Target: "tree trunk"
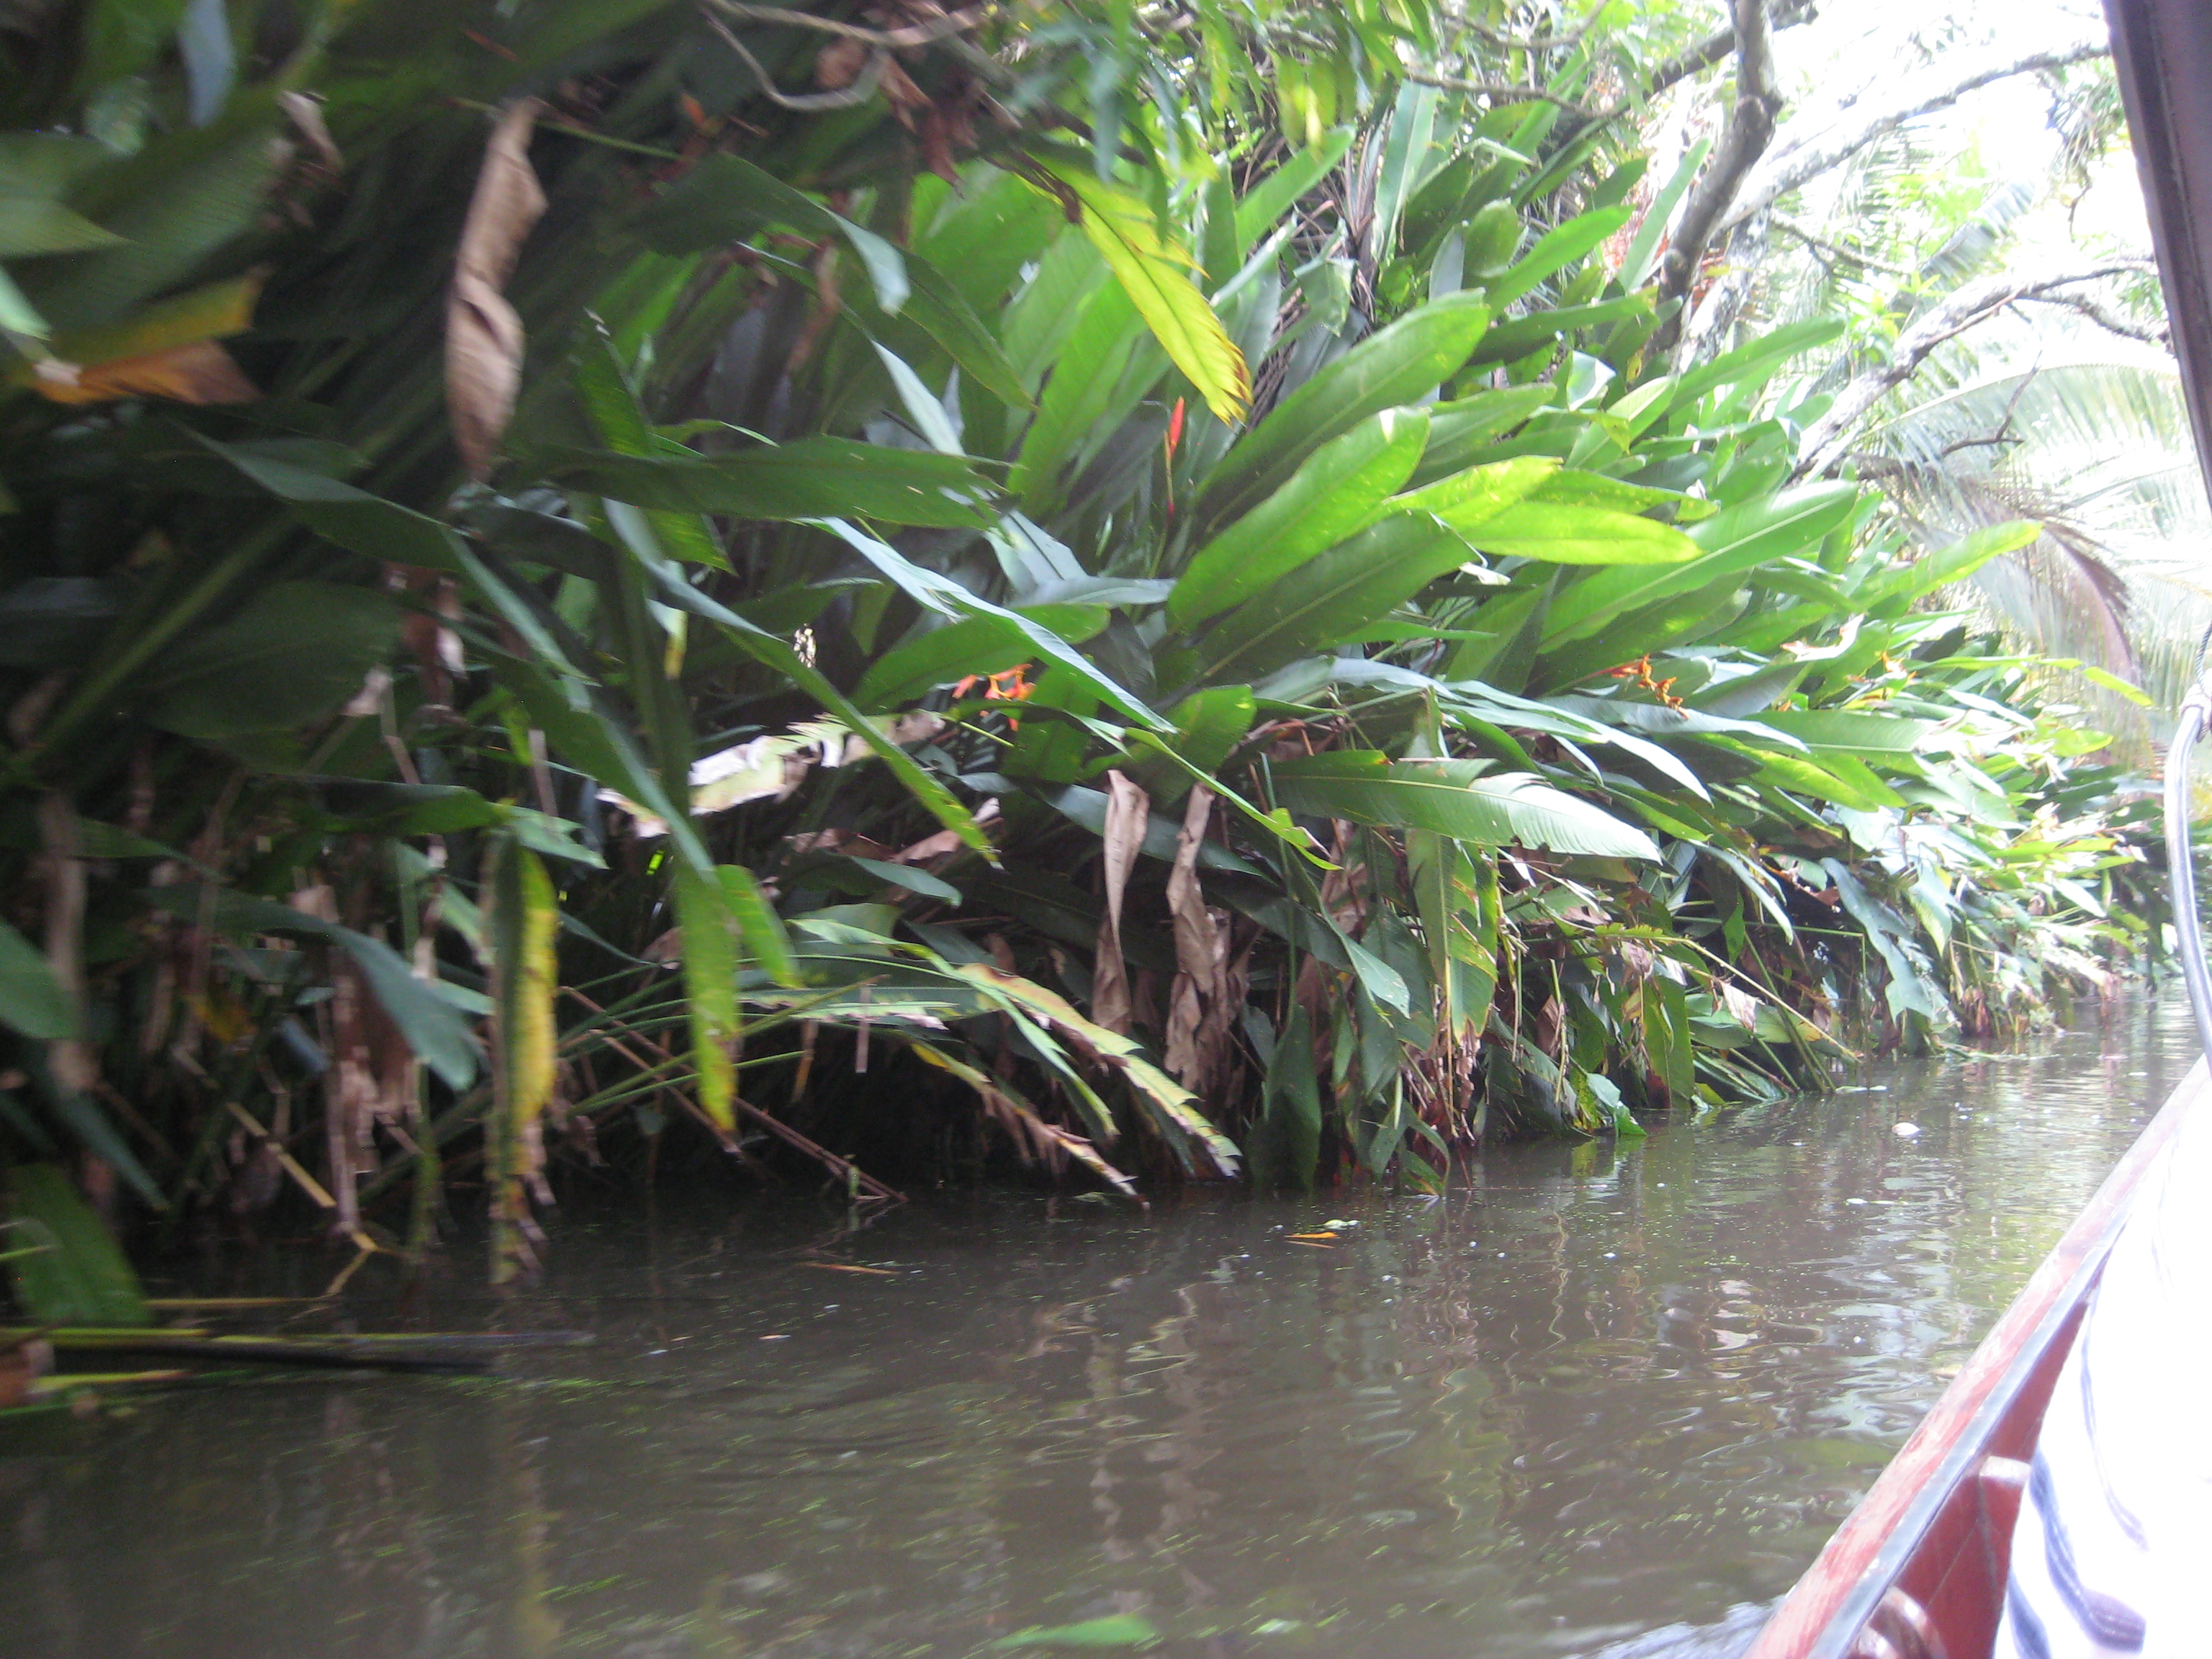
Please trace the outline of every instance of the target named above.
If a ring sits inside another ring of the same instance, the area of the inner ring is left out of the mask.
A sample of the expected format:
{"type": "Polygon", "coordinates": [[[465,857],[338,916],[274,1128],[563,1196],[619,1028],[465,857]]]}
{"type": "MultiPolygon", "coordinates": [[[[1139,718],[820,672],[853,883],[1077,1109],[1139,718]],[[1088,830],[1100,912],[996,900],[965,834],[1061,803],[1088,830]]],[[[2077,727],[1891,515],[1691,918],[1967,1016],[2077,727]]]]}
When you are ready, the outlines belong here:
{"type": "MultiPolygon", "coordinates": [[[[1683,207],[1661,264],[1660,297],[1686,306],[1708,245],[1725,211],[1771,140],[1782,100],[1775,85],[1766,0],[1732,0],[1736,48],[1736,94],[1722,138],[1683,207]]],[[[1670,350],[1682,332],[1683,314],[1679,307],[1654,337],[1654,349],[1670,350]]]]}

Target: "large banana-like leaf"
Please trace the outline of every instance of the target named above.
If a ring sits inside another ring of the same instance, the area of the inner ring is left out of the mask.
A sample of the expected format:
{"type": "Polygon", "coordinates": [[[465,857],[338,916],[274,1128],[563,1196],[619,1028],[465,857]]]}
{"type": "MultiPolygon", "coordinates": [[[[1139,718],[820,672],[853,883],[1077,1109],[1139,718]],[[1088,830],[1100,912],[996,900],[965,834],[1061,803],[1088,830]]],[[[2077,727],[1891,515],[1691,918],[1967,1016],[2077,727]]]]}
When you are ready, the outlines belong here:
{"type": "Polygon", "coordinates": [[[1358,530],[1407,479],[1427,444],[1428,418],[1419,408],[1385,410],[1322,447],[1281,488],[1194,553],[1168,599],[1169,619],[1186,630],[1253,594],[1358,530]]]}
{"type": "Polygon", "coordinates": [[[1229,423],[1240,420],[1249,408],[1252,382],[1243,358],[1191,275],[1197,264],[1190,253],[1162,234],[1146,202],[1074,165],[1049,161],[1043,164],[1056,184],[1080,204],[1082,228],[1170,359],[1194,386],[1216,417],[1229,423]]]}
{"type": "Polygon", "coordinates": [[[1597,807],[1525,773],[1498,772],[1480,760],[1390,760],[1375,751],[1345,750],[1277,764],[1272,773],[1279,801],[1294,812],[1340,817],[1383,827],[1429,830],[1479,847],[1518,844],[1565,854],[1658,861],[1659,851],[1648,836],[1597,807]]]}
{"type": "MultiPolygon", "coordinates": [[[[1565,641],[1588,638],[1630,609],[1647,609],[1658,600],[1697,591],[1764,563],[1816,547],[1823,538],[1847,520],[1856,509],[1861,492],[1854,483],[1812,485],[1731,507],[1691,526],[1685,534],[1700,554],[1664,572],[1629,569],[1599,572],[1571,586],[1553,600],[1547,617],[1544,636],[1547,649],[1565,641]]],[[[1626,656],[1648,647],[1632,641],[1626,656]]]]}
{"type": "Polygon", "coordinates": [[[1421,402],[1463,364],[1490,324],[1491,312],[1478,295],[1455,294],[1425,305],[1352,349],[1283,401],[1254,431],[1237,442],[1206,480],[1192,516],[1199,534],[1236,520],[1281,486],[1317,448],[1383,410],[1421,402]]]}

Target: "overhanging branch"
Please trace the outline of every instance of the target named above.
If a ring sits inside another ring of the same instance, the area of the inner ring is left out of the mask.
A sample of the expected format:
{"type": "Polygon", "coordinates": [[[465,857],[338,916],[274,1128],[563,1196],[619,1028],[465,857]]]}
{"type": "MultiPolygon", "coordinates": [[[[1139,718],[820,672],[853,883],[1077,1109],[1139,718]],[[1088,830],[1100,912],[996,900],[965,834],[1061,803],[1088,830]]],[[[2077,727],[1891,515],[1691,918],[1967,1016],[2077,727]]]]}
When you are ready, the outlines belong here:
{"type": "Polygon", "coordinates": [[[2147,258],[2115,258],[2083,268],[2042,274],[2002,273],[1966,283],[1942,299],[1900,332],[1887,356],[1847,383],[1826,414],[1806,428],[1801,444],[1797,477],[1822,473],[1843,458],[1856,425],[1887,392],[1905,383],[1939,347],[2019,301],[2051,299],[2065,289],[2115,276],[2139,274],[2153,266],[2147,258]]]}
{"type": "Polygon", "coordinates": [[[1827,126],[1799,136],[1787,132],[1742,185],[1715,228],[1723,230],[1771,207],[1774,203],[1908,122],[1949,106],[1970,92],[2017,76],[2054,70],[2110,54],[2104,40],[2087,40],[1977,63],[1963,70],[1939,63],[1917,74],[1901,78],[1889,97],[1863,100],[1827,126]]]}

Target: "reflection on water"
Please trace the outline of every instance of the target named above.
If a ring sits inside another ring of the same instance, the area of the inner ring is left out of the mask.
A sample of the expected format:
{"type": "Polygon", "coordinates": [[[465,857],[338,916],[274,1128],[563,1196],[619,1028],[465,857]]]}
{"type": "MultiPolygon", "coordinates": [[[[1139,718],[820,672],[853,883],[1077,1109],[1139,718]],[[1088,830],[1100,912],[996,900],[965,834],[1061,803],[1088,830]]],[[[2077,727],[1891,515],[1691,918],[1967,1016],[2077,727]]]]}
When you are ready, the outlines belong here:
{"type": "Polygon", "coordinates": [[[0,1652],[46,1659],[489,1655],[912,1656],[1054,1650],[1006,1638],[1070,1625],[1163,1655],[1493,1656],[1729,1652],[1813,1555],[2179,1074],[2187,1017],[2178,1003],[2065,1039],[2039,1057],[1884,1066],[1836,1097],[1665,1127],[1630,1146],[1546,1145],[1493,1152],[1448,1199],[1194,1197],[1152,1210],[1002,1195],[914,1206],[827,1248],[823,1214],[750,1197],[641,1230],[635,1216],[567,1218],[544,1287],[509,1305],[464,1293],[416,1307],[356,1298],[363,1326],[592,1328],[598,1348],[520,1355],[498,1379],[281,1380],[161,1397],[131,1414],[0,1436],[0,1652]]]}

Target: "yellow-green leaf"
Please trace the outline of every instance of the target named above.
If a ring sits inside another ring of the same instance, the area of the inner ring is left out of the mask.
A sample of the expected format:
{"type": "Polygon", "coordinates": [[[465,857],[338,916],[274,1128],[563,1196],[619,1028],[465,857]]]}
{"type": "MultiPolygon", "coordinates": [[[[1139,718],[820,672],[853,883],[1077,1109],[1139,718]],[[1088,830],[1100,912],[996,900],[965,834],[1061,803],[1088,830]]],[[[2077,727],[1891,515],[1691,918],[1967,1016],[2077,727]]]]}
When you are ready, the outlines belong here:
{"type": "Polygon", "coordinates": [[[1190,252],[1162,234],[1146,202],[1075,167],[1047,161],[1044,165],[1080,205],[1082,228],[1174,364],[1191,381],[1216,416],[1227,423],[1241,420],[1249,410],[1252,392],[1249,372],[1242,354],[1190,275],[1197,264],[1190,252]]]}

